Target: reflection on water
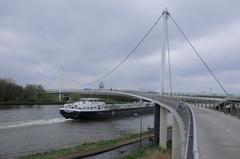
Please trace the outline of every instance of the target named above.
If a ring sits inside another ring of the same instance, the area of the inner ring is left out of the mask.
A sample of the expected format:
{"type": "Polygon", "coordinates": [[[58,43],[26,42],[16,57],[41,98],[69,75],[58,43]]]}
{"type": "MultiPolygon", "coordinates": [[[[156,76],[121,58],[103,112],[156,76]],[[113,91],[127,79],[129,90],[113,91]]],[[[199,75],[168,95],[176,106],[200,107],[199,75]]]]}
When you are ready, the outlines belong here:
{"type": "MultiPolygon", "coordinates": [[[[98,121],[82,121],[66,120],[60,116],[59,111],[59,106],[44,105],[46,106],[16,106],[9,109],[0,109],[0,158],[13,158],[20,155],[44,151],[50,149],[54,149],[66,147],[80,144],[84,142],[94,141],[106,139],[116,137],[123,133],[130,132],[139,132],[140,122],[139,117],[133,117],[121,119],[113,119],[98,121]]],[[[153,115],[145,115],[142,118],[143,124],[143,128],[145,131],[149,127],[153,127],[153,115]]]]}

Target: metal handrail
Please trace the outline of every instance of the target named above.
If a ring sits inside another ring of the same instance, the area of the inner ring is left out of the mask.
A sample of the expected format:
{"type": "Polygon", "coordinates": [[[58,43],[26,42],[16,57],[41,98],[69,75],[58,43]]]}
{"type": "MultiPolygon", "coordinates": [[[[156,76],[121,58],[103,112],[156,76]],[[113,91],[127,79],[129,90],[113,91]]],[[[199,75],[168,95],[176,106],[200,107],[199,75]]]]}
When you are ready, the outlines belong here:
{"type": "Polygon", "coordinates": [[[192,109],[190,108],[192,114],[193,122],[193,151],[194,159],[199,159],[198,147],[197,140],[197,133],[196,120],[195,115],[192,109]]]}
{"type": "Polygon", "coordinates": [[[187,132],[186,137],[186,146],[185,159],[199,159],[198,149],[197,142],[197,132],[195,115],[190,106],[186,103],[176,98],[169,97],[163,96],[159,96],[157,97],[161,97],[157,99],[161,101],[160,102],[164,103],[174,108],[178,113],[182,119],[185,126],[186,132],[187,132]],[[189,144],[190,140],[188,139],[192,138],[192,142],[192,147],[189,147],[191,144],[189,144]],[[181,104],[182,110],[179,110],[179,107],[181,104]],[[190,134],[190,130],[192,129],[193,130],[192,134],[190,134]],[[190,149],[190,151],[187,150],[190,149]],[[191,154],[188,154],[189,153],[191,154]]]}

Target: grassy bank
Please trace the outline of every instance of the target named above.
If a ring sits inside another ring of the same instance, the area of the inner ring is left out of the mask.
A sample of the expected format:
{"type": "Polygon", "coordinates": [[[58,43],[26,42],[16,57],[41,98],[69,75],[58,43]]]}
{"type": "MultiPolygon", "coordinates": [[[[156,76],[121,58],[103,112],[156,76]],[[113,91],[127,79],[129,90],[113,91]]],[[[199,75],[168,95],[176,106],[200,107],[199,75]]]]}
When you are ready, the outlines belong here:
{"type": "MultiPolygon", "coordinates": [[[[99,149],[103,149],[104,148],[113,146],[117,144],[125,144],[123,143],[128,142],[132,139],[135,139],[139,137],[139,134],[125,134],[115,139],[103,140],[95,142],[86,142],[81,145],[76,146],[72,147],[54,150],[50,150],[42,153],[33,154],[31,155],[21,156],[20,159],[53,159],[68,155],[70,155],[76,153],[80,154],[84,154],[95,151],[99,149]]],[[[153,132],[150,131],[146,131],[148,132],[144,132],[143,135],[149,135],[153,132]]]]}
{"type": "Polygon", "coordinates": [[[119,159],[171,159],[171,141],[169,141],[167,146],[168,146],[167,150],[162,150],[157,146],[147,146],[137,150],[133,152],[128,155],[122,157],[119,159]]]}

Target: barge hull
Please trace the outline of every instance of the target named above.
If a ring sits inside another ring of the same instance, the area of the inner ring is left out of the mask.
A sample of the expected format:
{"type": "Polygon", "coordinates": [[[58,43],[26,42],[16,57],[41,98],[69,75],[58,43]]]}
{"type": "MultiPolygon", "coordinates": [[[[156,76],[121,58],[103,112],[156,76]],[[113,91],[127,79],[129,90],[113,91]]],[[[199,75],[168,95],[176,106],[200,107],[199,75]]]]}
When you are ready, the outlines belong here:
{"type": "Polygon", "coordinates": [[[121,109],[111,110],[105,111],[87,112],[79,112],[77,111],[67,112],[63,110],[60,110],[60,114],[64,117],[68,119],[68,118],[73,119],[86,119],[90,120],[103,119],[109,119],[113,117],[115,117],[119,118],[133,116],[136,114],[140,115],[141,114],[150,114],[154,112],[154,107],[141,107],[143,108],[121,109]]]}

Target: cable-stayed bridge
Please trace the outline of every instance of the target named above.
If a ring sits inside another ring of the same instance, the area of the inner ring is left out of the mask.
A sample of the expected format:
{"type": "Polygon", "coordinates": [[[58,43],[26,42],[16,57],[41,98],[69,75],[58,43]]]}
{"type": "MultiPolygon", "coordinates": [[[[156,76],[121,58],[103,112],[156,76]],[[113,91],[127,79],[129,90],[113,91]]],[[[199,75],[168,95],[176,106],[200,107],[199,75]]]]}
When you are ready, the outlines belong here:
{"type": "MultiPolygon", "coordinates": [[[[240,104],[239,99],[230,98],[228,93],[214,73],[200,55],[186,35],[166,9],[137,45],[121,62],[108,72],[98,79],[88,84],[93,84],[102,81],[121,66],[136,50],[150,33],[160,20],[161,22],[162,35],[161,46],[161,54],[160,81],[161,89],[160,93],[144,91],[122,90],[106,90],[102,89],[92,90],[65,90],[61,89],[56,91],[48,91],[48,93],[59,93],[61,100],[61,93],[76,92],[83,94],[117,95],[133,97],[152,102],[155,106],[154,123],[154,143],[159,145],[163,149],[167,149],[167,113],[171,112],[173,115],[172,151],[172,159],[230,159],[237,159],[240,155],[240,123],[238,118],[240,117],[240,104]],[[225,98],[220,97],[206,96],[183,95],[172,93],[171,78],[171,73],[168,36],[168,23],[169,18],[174,23],[189,45],[190,45],[194,52],[206,68],[207,70],[225,94],[225,98]],[[169,66],[168,67],[170,78],[170,93],[165,93],[164,88],[165,65],[166,53],[168,53],[169,66]],[[235,116],[233,117],[226,114],[228,114],[235,116]]],[[[72,79],[72,81],[78,82],[72,79]]]]}

